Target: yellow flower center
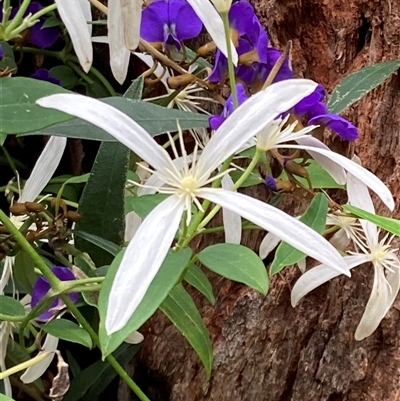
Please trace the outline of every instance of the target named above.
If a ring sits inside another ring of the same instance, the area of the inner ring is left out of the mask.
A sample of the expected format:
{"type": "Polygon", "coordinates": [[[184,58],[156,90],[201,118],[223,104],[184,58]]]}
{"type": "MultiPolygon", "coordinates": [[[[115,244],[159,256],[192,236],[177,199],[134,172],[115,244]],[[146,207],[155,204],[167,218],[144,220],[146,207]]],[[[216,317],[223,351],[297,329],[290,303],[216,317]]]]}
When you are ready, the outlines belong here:
{"type": "Polygon", "coordinates": [[[198,185],[197,180],[191,175],[187,175],[189,176],[184,177],[181,182],[181,190],[186,193],[188,194],[192,194],[198,189],[198,185]]]}

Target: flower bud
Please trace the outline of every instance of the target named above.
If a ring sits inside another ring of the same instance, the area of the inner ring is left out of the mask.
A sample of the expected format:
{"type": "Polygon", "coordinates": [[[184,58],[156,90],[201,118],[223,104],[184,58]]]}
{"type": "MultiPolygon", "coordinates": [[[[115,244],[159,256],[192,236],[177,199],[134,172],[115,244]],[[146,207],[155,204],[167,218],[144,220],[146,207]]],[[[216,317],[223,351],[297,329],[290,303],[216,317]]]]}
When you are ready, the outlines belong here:
{"type": "Polygon", "coordinates": [[[232,2],[232,0],[212,0],[212,2],[219,13],[227,13],[230,9],[232,2]]]}
{"type": "Polygon", "coordinates": [[[294,175],[308,179],[309,177],[308,171],[301,165],[297,163],[290,159],[285,159],[284,165],[284,169],[290,173],[294,175]]]}
{"type": "Polygon", "coordinates": [[[45,206],[42,204],[35,202],[25,202],[25,207],[28,212],[35,213],[45,211],[45,206]]]}
{"type": "Polygon", "coordinates": [[[205,58],[214,54],[217,48],[217,47],[214,42],[210,42],[200,47],[197,51],[197,55],[201,57],[205,58]]]}
{"type": "Polygon", "coordinates": [[[184,74],[182,75],[174,76],[167,79],[168,86],[172,89],[177,89],[182,86],[185,87],[191,83],[197,78],[191,74],[184,74]]]}
{"type": "Polygon", "coordinates": [[[25,206],[25,204],[21,203],[16,203],[9,207],[10,214],[11,213],[16,216],[22,216],[28,214],[28,212],[25,206]]]}
{"type": "Polygon", "coordinates": [[[73,222],[79,222],[81,220],[82,216],[78,213],[74,211],[68,211],[66,215],[67,219],[73,222]]]}

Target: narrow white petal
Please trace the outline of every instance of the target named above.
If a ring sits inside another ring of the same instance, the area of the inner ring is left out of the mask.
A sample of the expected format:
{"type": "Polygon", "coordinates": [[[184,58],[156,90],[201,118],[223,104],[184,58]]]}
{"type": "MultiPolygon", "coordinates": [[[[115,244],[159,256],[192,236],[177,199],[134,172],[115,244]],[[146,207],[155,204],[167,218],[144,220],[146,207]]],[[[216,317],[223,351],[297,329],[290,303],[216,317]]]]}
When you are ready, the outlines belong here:
{"type": "MultiPolygon", "coordinates": [[[[0,371],[2,372],[6,370],[5,360],[7,353],[7,347],[10,336],[12,332],[12,328],[11,323],[4,321],[0,323],[0,371]]],[[[12,389],[9,377],[3,379],[5,395],[11,398],[12,396],[12,389]]]]}
{"type": "MultiPolygon", "coordinates": [[[[310,151],[308,153],[326,170],[339,185],[346,185],[346,174],[344,170],[341,166],[334,162],[329,158],[316,152],[310,151]]],[[[323,143],[316,138],[310,136],[305,138],[298,139],[295,141],[299,144],[304,146],[315,147],[323,149],[330,151],[329,147],[328,147],[323,143]]]]}
{"type": "Polygon", "coordinates": [[[204,188],[198,191],[198,196],[209,200],[240,215],[250,221],[266,230],[271,232],[294,247],[308,255],[323,263],[342,274],[349,275],[349,269],[338,252],[328,241],[315,231],[303,223],[280,210],[270,205],[245,195],[235,192],[226,191],[222,189],[210,188],[204,188]]]}
{"type": "MultiPolygon", "coordinates": [[[[78,0],[79,5],[83,13],[84,17],[87,22],[92,22],[92,16],[91,7],[91,3],[87,0],[78,0]]],[[[92,27],[93,25],[89,23],[87,23],[87,27],[90,37],[92,34],[92,27]]]]}
{"type": "MultiPolygon", "coordinates": [[[[351,174],[348,174],[346,187],[348,196],[348,200],[350,204],[360,208],[368,212],[375,214],[375,209],[367,186],[361,181],[357,178],[351,174]]],[[[376,244],[378,241],[378,229],[376,225],[366,220],[360,219],[360,223],[362,226],[365,233],[368,238],[370,244],[376,244]]],[[[361,166],[361,160],[357,156],[353,156],[353,161],[357,164],[361,166]]]]}
{"type": "Polygon", "coordinates": [[[220,165],[224,161],[240,149],[253,137],[260,131],[273,121],[277,116],[291,108],[306,96],[313,92],[317,85],[315,82],[303,79],[292,79],[273,84],[263,91],[259,92],[250,98],[234,111],[215,133],[205,147],[199,159],[197,167],[200,174],[208,175],[220,165]]]}
{"type": "MultiPolygon", "coordinates": [[[[297,281],[294,286],[291,293],[291,303],[294,308],[303,297],[316,288],[341,274],[339,272],[324,264],[321,264],[304,273],[297,281]]],[[[349,269],[351,269],[359,265],[368,261],[367,255],[362,254],[358,255],[343,256],[343,260],[347,265],[349,269]]]]}
{"type": "Polygon", "coordinates": [[[140,36],[141,15],[143,0],[117,0],[120,1],[122,12],[122,22],[124,27],[124,31],[125,45],[129,50],[133,51],[138,47],[140,36]]]}
{"type": "Polygon", "coordinates": [[[138,216],[136,212],[132,211],[125,215],[125,241],[128,242],[132,239],[139,227],[142,221],[142,219],[138,216]]]}
{"type": "Polygon", "coordinates": [[[108,5],[108,16],[107,21],[110,56],[110,64],[113,75],[118,82],[122,85],[126,78],[130,57],[130,50],[125,46],[124,27],[120,0],[109,0],[108,5]]]}
{"type": "Polygon", "coordinates": [[[40,378],[50,365],[55,355],[54,351],[57,350],[59,339],[47,333],[43,346],[43,350],[38,353],[38,355],[45,353],[51,352],[48,357],[41,361],[29,367],[20,378],[23,383],[27,384],[31,383],[40,378]]]}
{"type": "Polygon", "coordinates": [[[1,275],[0,284],[0,295],[4,295],[4,289],[6,286],[12,274],[13,264],[14,266],[15,257],[7,256],[6,256],[4,260],[3,270],[1,275]]]}
{"type": "Polygon", "coordinates": [[[361,181],[377,194],[389,209],[392,211],[395,205],[393,197],[390,191],[384,183],[376,176],[361,166],[355,163],[351,160],[337,153],[323,149],[314,147],[298,145],[287,145],[285,144],[279,147],[286,148],[302,149],[318,153],[327,157],[342,167],[361,181]]]}
{"type": "Polygon", "coordinates": [[[170,159],[167,152],[160,146],[155,141],[142,127],[125,114],[115,108],[100,101],[86,96],[75,94],[57,94],[39,99],[36,101],[40,106],[59,110],[87,121],[99,127],[107,132],[134,152],[141,158],[158,170],[165,170],[165,168],[170,166],[170,159]]]}
{"type": "Polygon", "coordinates": [[[138,344],[144,341],[144,336],[140,333],[136,331],[134,331],[126,337],[125,342],[131,344],[138,344]]]}
{"type": "Polygon", "coordinates": [[[261,242],[259,249],[259,255],[261,259],[265,259],[269,254],[271,252],[276,248],[281,241],[281,239],[277,236],[271,232],[268,232],[261,242]]]}
{"type": "Polygon", "coordinates": [[[92,42],[97,43],[103,43],[108,44],[109,42],[108,36],[93,36],[91,39],[92,42]]]}
{"type": "Polygon", "coordinates": [[[301,273],[305,273],[306,269],[306,258],[303,259],[296,263],[298,267],[301,272],[301,273]]]}
{"type": "Polygon", "coordinates": [[[185,204],[181,199],[173,195],[165,200],[155,208],[144,220],[126,250],[112,285],[109,297],[105,326],[108,334],[118,331],[124,327],[144,297],[148,288],[156,275],[167,254],[180,223],[185,204]]]}
{"type": "Polygon", "coordinates": [[[342,228],[341,228],[331,237],[329,241],[337,250],[344,252],[346,249],[350,243],[351,239],[347,236],[346,231],[342,228]]]}
{"type": "Polygon", "coordinates": [[[93,51],[91,39],[84,14],[78,0],[55,0],[59,14],[68,31],[76,54],[82,67],[85,72],[89,71],[91,67],[93,59],[93,51]]]}
{"type": "MultiPolygon", "coordinates": [[[[393,302],[395,297],[397,296],[398,288],[398,283],[397,286],[397,292],[392,291],[391,295],[391,290],[385,278],[384,268],[378,266],[374,266],[374,271],[375,271],[372,291],[362,318],[357,328],[355,335],[355,340],[360,341],[369,336],[375,331],[386,314],[393,302]]],[[[398,282],[400,273],[399,269],[395,269],[392,278],[396,277],[398,282]]]]}
{"type": "Polygon", "coordinates": [[[67,138],[63,137],[51,136],[36,163],[33,170],[24,187],[18,202],[24,202],[35,201],[44,188],[48,183],[52,177],[58,166],[65,149],[67,138]]]}
{"type": "MultiPolygon", "coordinates": [[[[242,235],[242,227],[241,216],[229,210],[230,209],[222,208],[223,222],[225,234],[225,242],[227,243],[240,244],[242,235]]],[[[228,174],[224,174],[222,181],[222,187],[226,190],[232,190],[234,184],[232,179],[228,174]]]]}
{"type": "MultiPolygon", "coordinates": [[[[209,34],[213,40],[216,45],[227,58],[228,56],[227,51],[226,40],[224,30],[223,22],[220,15],[214,7],[209,0],[187,0],[194,10],[197,15],[203,23],[209,34]]],[[[231,44],[232,56],[234,65],[237,65],[238,57],[236,49],[231,40],[231,44]]]]}

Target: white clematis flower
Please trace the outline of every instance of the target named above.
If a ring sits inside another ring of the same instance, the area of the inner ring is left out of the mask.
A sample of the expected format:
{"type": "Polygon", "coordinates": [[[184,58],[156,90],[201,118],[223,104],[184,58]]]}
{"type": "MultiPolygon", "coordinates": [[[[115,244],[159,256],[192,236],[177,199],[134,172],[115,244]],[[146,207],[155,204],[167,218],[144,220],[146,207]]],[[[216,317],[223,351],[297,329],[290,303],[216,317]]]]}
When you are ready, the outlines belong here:
{"type": "MultiPolygon", "coordinates": [[[[362,234],[359,230],[350,230],[346,233],[351,237],[357,251],[343,258],[350,269],[365,263],[371,263],[374,269],[374,281],[371,295],[362,318],[355,333],[355,339],[360,341],[372,334],[376,329],[392,305],[400,289],[400,261],[396,254],[397,249],[391,248],[391,242],[394,237],[388,234],[379,240],[380,229],[370,221],[360,220],[363,230],[362,234]]],[[[302,297],[321,285],[339,275],[326,265],[322,264],[303,274],[293,287],[291,297],[292,306],[296,306],[302,297]]],[[[371,213],[375,213],[371,198],[365,185],[355,177],[349,174],[347,184],[349,203],[371,213]]]]}
{"type": "Polygon", "coordinates": [[[194,153],[190,167],[184,149],[182,136],[180,140],[184,159],[183,169],[178,170],[167,152],[141,127],[123,113],[104,103],[81,95],[59,94],[40,99],[36,102],[42,106],[56,109],[86,120],[102,128],[128,147],[155,169],[155,174],[163,184],[158,191],[171,195],[154,209],[142,223],[127,248],[116,275],[110,293],[105,325],[106,331],[110,334],[123,328],[143,298],[148,288],[159,269],[170,247],[185,211],[189,220],[192,203],[201,208],[199,198],[203,198],[232,211],[266,230],[270,231],[296,248],[344,274],[348,274],[348,269],[337,251],[322,237],[313,230],[275,207],[242,194],[218,188],[210,188],[204,187],[221,175],[210,176],[221,164],[261,130],[267,126],[282,112],[289,109],[301,99],[313,92],[316,84],[311,81],[298,79],[279,82],[253,96],[230,116],[221,126],[207,144],[198,159],[194,153]]]}

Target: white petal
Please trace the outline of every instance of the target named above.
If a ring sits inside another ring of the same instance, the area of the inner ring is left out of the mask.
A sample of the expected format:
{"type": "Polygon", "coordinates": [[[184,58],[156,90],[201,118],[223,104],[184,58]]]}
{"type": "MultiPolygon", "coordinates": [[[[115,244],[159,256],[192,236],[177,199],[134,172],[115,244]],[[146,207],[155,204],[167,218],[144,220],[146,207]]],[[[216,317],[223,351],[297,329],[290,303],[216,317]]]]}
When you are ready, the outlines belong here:
{"type": "Polygon", "coordinates": [[[0,295],[4,295],[4,289],[6,286],[12,274],[13,264],[14,266],[15,257],[7,256],[5,258],[0,281],[0,295]]]}
{"type": "Polygon", "coordinates": [[[137,216],[137,212],[132,211],[125,215],[125,241],[128,242],[132,239],[139,227],[142,221],[142,220],[138,214],[137,216]]]}
{"type": "Polygon", "coordinates": [[[27,384],[31,383],[40,378],[50,365],[55,355],[54,351],[57,350],[59,339],[47,333],[43,346],[43,350],[38,353],[38,355],[45,353],[51,352],[48,357],[41,361],[29,367],[20,378],[23,383],[27,384]]]}
{"type": "MultiPolygon", "coordinates": [[[[187,0],[194,10],[197,15],[203,23],[209,34],[213,40],[216,45],[225,56],[228,57],[227,51],[226,40],[224,30],[223,22],[218,12],[208,0],[187,0]]],[[[231,47],[232,53],[233,63],[236,67],[238,61],[238,57],[236,49],[231,40],[231,47]]]]}
{"type": "MultiPolygon", "coordinates": [[[[223,222],[225,234],[225,242],[227,243],[240,244],[242,235],[242,224],[240,215],[236,214],[228,209],[224,208],[222,210],[223,218],[223,222]]],[[[222,188],[227,190],[231,190],[234,185],[233,181],[229,174],[224,174],[222,181],[222,188]]]]}
{"type": "Polygon", "coordinates": [[[108,334],[118,331],[124,327],[142,300],[165,258],[179,226],[185,205],[183,200],[173,195],[165,200],[155,208],[144,220],[126,250],[113,282],[109,297],[105,326],[108,334]]]}
{"type": "Polygon", "coordinates": [[[140,333],[136,331],[134,331],[126,337],[125,342],[131,344],[138,344],[144,341],[144,336],[140,333]]]}
{"type": "Polygon", "coordinates": [[[65,149],[67,138],[63,137],[51,136],[37,161],[29,178],[26,182],[18,202],[24,202],[35,201],[36,199],[51,179],[58,166],[65,149]]]}
{"type": "Polygon", "coordinates": [[[235,192],[226,191],[222,189],[210,188],[203,188],[198,191],[198,196],[209,200],[233,211],[250,221],[266,230],[271,232],[283,240],[299,250],[343,274],[350,275],[349,270],[343,259],[334,247],[324,238],[314,230],[282,211],[270,205],[245,195],[235,192]]]}
{"type": "Polygon", "coordinates": [[[337,153],[323,149],[313,147],[298,145],[289,145],[283,144],[280,148],[286,148],[303,149],[307,151],[312,151],[326,156],[360,180],[378,195],[388,208],[392,211],[395,205],[392,194],[385,184],[376,176],[361,166],[355,163],[351,160],[337,153]]]}
{"type": "Polygon", "coordinates": [[[277,236],[271,232],[268,232],[261,242],[259,249],[259,255],[261,259],[265,259],[269,254],[271,252],[276,248],[281,241],[281,239],[277,236]]]}
{"type": "Polygon", "coordinates": [[[122,19],[122,12],[120,0],[109,0],[108,5],[108,16],[107,21],[110,56],[110,64],[113,75],[117,81],[122,85],[126,78],[130,57],[130,50],[125,46],[124,29],[124,25],[122,19]]]}
{"type": "Polygon", "coordinates": [[[350,243],[351,239],[347,236],[346,231],[342,228],[341,228],[330,238],[329,242],[338,250],[344,252],[346,249],[350,243]]]}
{"type": "Polygon", "coordinates": [[[91,39],[84,14],[78,0],[55,0],[59,14],[68,31],[76,54],[82,67],[85,72],[89,72],[93,59],[93,51],[91,39]]]}
{"type": "MultiPolygon", "coordinates": [[[[375,214],[375,209],[367,186],[361,181],[357,178],[351,174],[348,174],[346,187],[348,196],[349,203],[366,211],[375,214]]],[[[370,244],[378,244],[378,230],[376,225],[366,220],[360,219],[360,224],[361,224],[370,244]]],[[[357,156],[353,156],[353,161],[357,164],[361,166],[361,160],[357,156]]]]}
{"type": "Polygon", "coordinates": [[[120,1],[122,12],[122,23],[124,27],[125,46],[132,51],[138,47],[140,36],[141,15],[143,0],[117,0],[120,1]]]}
{"type": "Polygon", "coordinates": [[[313,81],[302,79],[292,79],[273,84],[263,91],[259,92],[251,97],[236,110],[228,118],[215,133],[205,147],[198,161],[197,167],[199,170],[199,174],[207,176],[228,158],[240,149],[253,137],[261,130],[273,121],[277,116],[291,108],[306,96],[313,92],[317,84],[313,81]]]}
{"type": "MultiPolygon", "coordinates": [[[[298,279],[293,288],[291,294],[291,303],[294,308],[303,297],[316,288],[341,274],[339,272],[324,264],[317,266],[306,272],[298,279]]],[[[358,255],[343,256],[343,260],[347,265],[349,269],[351,269],[359,265],[368,261],[367,255],[362,254],[358,255]]]]}
{"type": "Polygon", "coordinates": [[[158,170],[163,170],[170,167],[170,159],[167,152],[160,146],[155,141],[142,127],[125,114],[115,108],[100,101],[86,96],[75,94],[57,94],[39,99],[36,101],[40,106],[59,110],[87,121],[103,129],[134,152],[141,158],[158,170]]]}
{"type": "Polygon", "coordinates": [[[95,36],[91,38],[91,41],[95,43],[103,43],[108,44],[109,42],[108,36],[95,36]]]}
{"type": "Polygon", "coordinates": [[[375,331],[391,306],[398,293],[399,286],[400,270],[396,268],[391,275],[391,281],[397,281],[397,285],[391,290],[385,278],[384,269],[378,266],[374,267],[375,272],[374,277],[374,281],[372,291],[362,318],[357,328],[355,335],[356,340],[360,341],[369,336],[375,331]]]}
{"type": "MultiPolygon", "coordinates": [[[[346,185],[346,174],[342,167],[336,163],[331,161],[331,159],[313,151],[309,151],[309,154],[326,170],[339,185],[346,185]]],[[[315,147],[323,149],[330,151],[329,147],[328,147],[323,143],[316,138],[310,136],[310,137],[300,139],[296,140],[297,143],[304,146],[315,147]]]]}
{"type": "MultiPolygon", "coordinates": [[[[87,0],[78,0],[79,5],[83,13],[84,17],[87,22],[92,22],[92,16],[91,7],[91,3],[87,0]]],[[[88,23],[87,26],[88,31],[90,36],[92,35],[92,24],[88,23]]]]}
{"type": "Polygon", "coordinates": [[[306,269],[306,258],[303,259],[296,263],[298,267],[301,272],[301,273],[305,273],[306,269]]]}
{"type": "MultiPolygon", "coordinates": [[[[7,347],[10,336],[12,333],[12,328],[11,323],[4,321],[0,323],[0,371],[2,372],[6,370],[5,360],[7,353],[7,347]]],[[[11,398],[12,396],[12,389],[9,377],[5,377],[3,380],[5,395],[11,398]]]]}

